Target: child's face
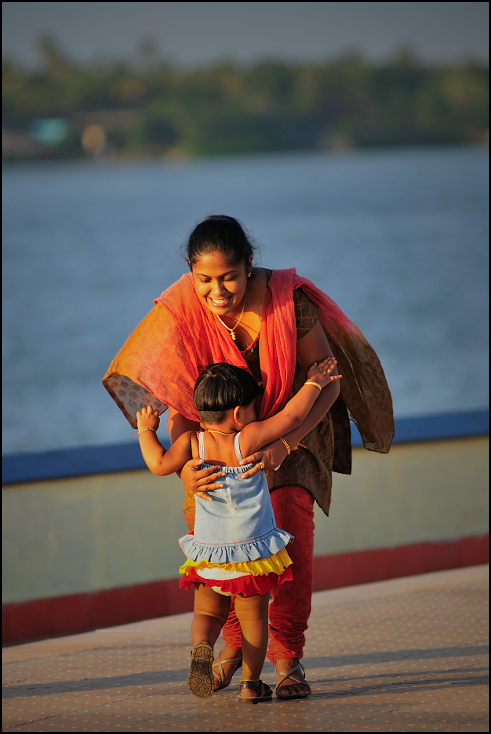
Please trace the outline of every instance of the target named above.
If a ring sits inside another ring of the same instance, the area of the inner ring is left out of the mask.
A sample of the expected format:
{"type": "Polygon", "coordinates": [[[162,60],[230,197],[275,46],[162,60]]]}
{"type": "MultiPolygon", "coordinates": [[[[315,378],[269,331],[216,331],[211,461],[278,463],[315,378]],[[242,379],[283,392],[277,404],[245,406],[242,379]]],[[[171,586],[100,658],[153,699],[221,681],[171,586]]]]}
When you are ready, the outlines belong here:
{"type": "Polygon", "coordinates": [[[242,304],[245,294],[247,283],[247,272],[243,263],[233,265],[219,252],[212,252],[201,257],[192,267],[192,271],[196,292],[198,297],[205,307],[213,313],[222,317],[237,311],[242,304]]]}

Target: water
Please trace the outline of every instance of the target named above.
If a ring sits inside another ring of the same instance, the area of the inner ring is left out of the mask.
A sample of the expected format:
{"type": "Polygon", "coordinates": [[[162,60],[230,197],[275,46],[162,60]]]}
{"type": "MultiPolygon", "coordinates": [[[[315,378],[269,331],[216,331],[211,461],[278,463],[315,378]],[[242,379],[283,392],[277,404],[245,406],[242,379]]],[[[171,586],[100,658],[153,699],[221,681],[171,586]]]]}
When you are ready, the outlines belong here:
{"type": "Polygon", "coordinates": [[[87,163],[41,163],[4,168],[3,204],[4,282],[3,337],[4,371],[3,420],[3,453],[30,452],[71,446],[108,444],[131,440],[134,433],[100,383],[112,357],[153,304],[153,300],[186,269],[179,249],[198,218],[210,213],[226,213],[240,218],[261,246],[259,262],[268,267],[294,267],[332,297],[361,329],[381,358],[393,395],[396,418],[488,407],[488,157],[486,148],[455,148],[358,151],[349,154],[297,153],[206,159],[177,165],[161,162],[95,164],[87,163]]]}

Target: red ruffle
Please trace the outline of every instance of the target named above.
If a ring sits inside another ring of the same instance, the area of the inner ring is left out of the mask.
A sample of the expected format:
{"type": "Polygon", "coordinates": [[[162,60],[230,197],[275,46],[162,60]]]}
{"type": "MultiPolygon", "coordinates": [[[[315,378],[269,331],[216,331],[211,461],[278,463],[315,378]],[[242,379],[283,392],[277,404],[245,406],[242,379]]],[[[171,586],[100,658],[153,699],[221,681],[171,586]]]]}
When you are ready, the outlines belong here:
{"type": "Polygon", "coordinates": [[[254,576],[250,575],[227,580],[205,579],[200,577],[194,568],[189,568],[184,576],[182,576],[179,582],[179,586],[188,590],[194,584],[202,583],[209,587],[218,586],[222,591],[231,593],[234,595],[240,594],[244,596],[251,596],[268,592],[287,581],[293,580],[293,574],[290,565],[281,575],[271,573],[267,575],[254,576]]]}

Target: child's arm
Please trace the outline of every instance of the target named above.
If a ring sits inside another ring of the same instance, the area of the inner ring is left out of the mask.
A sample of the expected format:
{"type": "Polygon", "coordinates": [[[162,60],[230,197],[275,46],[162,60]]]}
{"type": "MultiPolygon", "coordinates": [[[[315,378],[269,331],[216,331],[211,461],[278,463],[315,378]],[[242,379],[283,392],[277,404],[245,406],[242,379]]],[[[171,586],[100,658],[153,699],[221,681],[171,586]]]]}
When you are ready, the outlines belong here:
{"type": "Polygon", "coordinates": [[[302,424],[319,396],[322,389],[332,382],[340,379],[342,375],[330,375],[337,362],[333,357],[328,357],[318,364],[314,364],[308,372],[308,377],[306,382],[287,404],[284,409],[274,416],[266,420],[253,423],[246,426],[241,432],[241,449],[243,455],[250,454],[293,430],[302,424]]]}
{"type": "Polygon", "coordinates": [[[162,476],[169,475],[181,469],[186,462],[192,457],[191,446],[191,438],[192,432],[184,432],[174,443],[167,452],[158,439],[156,433],[160,421],[157,411],[146,405],[140,413],[139,410],[136,415],[139,432],[138,436],[143,457],[148,467],[152,473],[162,476]]]}

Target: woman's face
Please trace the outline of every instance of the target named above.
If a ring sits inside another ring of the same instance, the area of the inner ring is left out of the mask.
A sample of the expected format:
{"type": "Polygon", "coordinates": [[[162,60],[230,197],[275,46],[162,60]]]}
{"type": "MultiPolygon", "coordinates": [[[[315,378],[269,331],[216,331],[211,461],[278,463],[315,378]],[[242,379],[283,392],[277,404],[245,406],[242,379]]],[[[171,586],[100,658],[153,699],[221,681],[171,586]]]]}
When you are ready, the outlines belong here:
{"type": "Polygon", "coordinates": [[[192,266],[192,274],[197,295],[204,306],[213,313],[221,317],[239,310],[242,306],[247,284],[247,271],[244,264],[232,265],[222,253],[216,251],[201,256],[192,266]]]}

